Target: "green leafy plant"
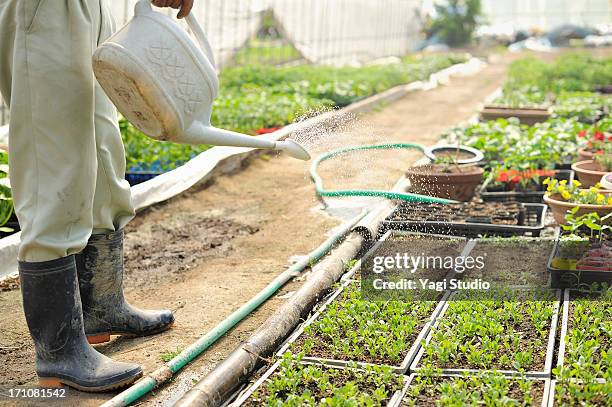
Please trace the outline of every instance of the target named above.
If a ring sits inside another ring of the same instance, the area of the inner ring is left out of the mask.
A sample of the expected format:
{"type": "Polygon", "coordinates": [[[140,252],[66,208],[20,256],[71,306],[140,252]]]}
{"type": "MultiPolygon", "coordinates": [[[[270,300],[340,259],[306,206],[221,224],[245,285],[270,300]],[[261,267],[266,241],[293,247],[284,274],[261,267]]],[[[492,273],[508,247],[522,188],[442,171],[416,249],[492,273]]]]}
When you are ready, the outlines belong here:
{"type": "Polygon", "coordinates": [[[601,171],[608,172],[612,172],[612,146],[606,146],[604,152],[605,153],[594,155],[594,159],[600,167],[601,171]]]}
{"type": "Polygon", "coordinates": [[[549,103],[549,94],[534,86],[524,86],[517,89],[508,88],[503,91],[502,95],[494,99],[489,105],[495,106],[515,108],[524,108],[528,107],[533,108],[542,108],[549,103]]]}
{"type": "Polygon", "coordinates": [[[5,227],[4,226],[8,221],[12,215],[13,211],[13,203],[9,178],[8,153],[0,149],[0,232],[8,233],[13,232],[13,229],[5,227]]]}
{"type": "Polygon", "coordinates": [[[363,299],[358,284],[351,284],[343,290],[340,296],[328,305],[322,314],[311,324],[304,328],[304,333],[292,346],[293,352],[302,352],[306,355],[339,360],[398,365],[403,360],[430,316],[435,306],[435,302],[422,300],[373,302],[363,299]]]}
{"type": "Polygon", "coordinates": [[[341,369],[300,363],[301,355],[294,355],[290,353],[285,353],[276,372],[272,374],[252,396],[242,406],[292,406],[296,407],[307,406],[386,406],[394,393],[402,389],[404,381],[403,376],[393,374],[391,369],[380,366],[374,366],[361,369],[341,369]]]}
{"type": "Polygon", "coordinates": [[[410,406],[430,405],[447,406],[536,406],[541,404],[544,397],[544,381],[530,380],[523,377],[509,378],[499,374],[483,373],[474,375],[465,375],[454,377],[442,377],[438,375],[416,375],[411,383],[401,405],[410,406]]]}
{"type": "Polygon", "coordinates": [[[524,171],[536,169],[549,169],[558,163],[570,162],[577,154],[577,146],[582,142],[579,133],[587,126],[572,118],[557,118],[529,127],[520,124],[518,120],[514,118],[476,123],[453,129],[443,134],[443,138],[452,143],[459,139],[467,146],[476,148],[482,151],[489,169],[502,167],[509,170],[524,171]]]}
{"type": "Polygon", "coordinates": [[[424,354],[419,366],[433,366],[439,368],[457,368],[528,371],[543,369],[552,317],[555,307],[555,301],[546,297],[547,293],[515,292],[501,290],[495,294],[477,291],[473,292],[460,291],[456,299],[451,300],[445,314],[439,317],[439,324],[433,328],[431,341],[424,344],[424,354]]]}
{"type": "Polygon", "coordinates": [[[589,123],[595,123],[600,119],[609,108],[610,104],[609,99],[597,93],[585,92],[563,92],[558,95],[553,111],[556,117],[575,118],[582,122],[589,123]]]}
{"type": "Polygon", "coordinates": [[[578,207],[573,207],[565,216],[566,224],[561,225],[562,230],[567,232],[564,236],[571,238],[583,238],[587,237],[591,240],[595,240],[601,242],[607,239],[610,228],[611,228],[607,221],[612,217],[612,213],[609,214],[602,217],[596,212],[592,212],[581,215],[576,215],[580,208],[578,207]],[[588,235],[583,234],[586,229],[588,231],[588,235]]]}
{"type": "Polygon", "coordinates": [[[609,404],[612,387],[612,376],[610,370],[612,366],[612,288],[604,284],[600,286],[592,286],[589,290],[571,293],[572,297],[569,303],[569,310],[568,329],[565,338],[565,348],[563,365],[552,370],[558,382],[555,392],[556,403],[560,405],[605,405],[609,404]]]}
{"type": "Polygon", "coordinates": [[[523,58],[512,63],[509,69],[507,81],[505,85],[505,90],[518,89],[527,86],[532,86],[545,92],[559,93],[563,91],[592,91],[599,87],[612,83],[612,58],[597,58],[585,53],[572,53],[559,56],[553,63],[546,63],[534,57],[523,58]]]}
{"type": "Polygon", "coordinates": [[[181,350],[178,346],[175,351],[167,351],[160,354],[160,359],[164,362],[168,362],[176,357],[177,355],[181,353],[181,350]]]}

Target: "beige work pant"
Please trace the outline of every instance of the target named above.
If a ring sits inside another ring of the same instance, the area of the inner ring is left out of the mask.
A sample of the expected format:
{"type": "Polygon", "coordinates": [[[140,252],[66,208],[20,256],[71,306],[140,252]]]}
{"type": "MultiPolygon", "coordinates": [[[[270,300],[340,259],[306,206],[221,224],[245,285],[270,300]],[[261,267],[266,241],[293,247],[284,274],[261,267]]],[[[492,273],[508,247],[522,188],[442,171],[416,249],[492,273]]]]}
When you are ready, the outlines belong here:
{"type": "Polygon", "coordinates": [[[9,141],[10,177],[16,212],[22,229],[19,261],[42,261],[55,259],[79,252],[84,248],[91,234],[121,229],[134,215],[129,186],[124,179],[125,167],[124,151],[118,127],[116,110],[97,83],[92,70],[91,56],[96,47],[114,31],[114,21],[104,0],[0,0],[0,92],[10,108],[9,141]]]}

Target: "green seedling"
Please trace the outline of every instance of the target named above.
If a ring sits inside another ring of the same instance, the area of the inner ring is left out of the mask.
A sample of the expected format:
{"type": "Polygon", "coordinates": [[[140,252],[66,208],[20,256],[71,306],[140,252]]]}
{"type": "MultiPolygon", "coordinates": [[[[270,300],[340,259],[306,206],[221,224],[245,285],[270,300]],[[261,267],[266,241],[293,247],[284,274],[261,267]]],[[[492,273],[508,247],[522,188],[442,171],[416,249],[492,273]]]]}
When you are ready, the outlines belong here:
{"type": "Polygon", "coordinates": [[[441,377],[434,375],[418,375],[414,377],[402,402],[403,406],[437,405],[442,406],[533,406],[540,405],[544,396],[544,382],[531,380],[522,377],[510,378],[496,374],[482,374],[453,377],[441,377]]]}
{"type": "Polygon", "coordinates": [[[178,346],[175,351],[167,351],[160,354],[160,359],[164,362],[168,362],[173,359],[181,353],[182,349],[178,346]]]}
{"type": "Polygon", "coordinates": [[[374,302],[364,300],[357,284],[352,284],[344,290],[338,298],[327,306],[323,314],[311,324],[305,327],[303,335],[294,344],[292,349],[297,352],[303,351],[305,355],[342,360],[394,365],[399,365],[408,353],[416,338],[429,318],[435,306],[435,301],[396,301],[374,302]]]}
{"type": "Polygon", "coordinates": [[[459,293],[455,300],[449,301],[449,306],[444,315],[439,318],[439,325],[434,328],[431,341],[423,346],[425,351],[420,365],[427,366],[431,365],[440,368],[530,371],[543,369],[547,349],[547,345],[555,303],[552,299],[545,298],[544,293],[518,292],[499,292],[494,296],[490,293],[477,292],[469,293],[464,291],[459,293]]]}
{"type": "Polygon", "coordinates": [[[277,371],[269,377],[259,389],[245,402],[243,406],[334,406],[385,406],[393,395],[403,387],[404,381],[403,376],[393,374],[389,368],[378,366],[369,367],[362,369],[346,369],[330,368],[319,365],[300,364],[301,355],[296,356],[290,353],[285,353],[277,371]]]}
{"type": "Polygon", "coordinates": [[[612,383],[612,375],[610,371],[612,364],[612,288],[604,285],[602,290],[595,286],[591,292],[572,294],[569,313],[568,330],[565,340],[565,352],[563,366],[555,369],[554,372],[558,380],[567,383],[572,379],[579,379],[587,382],[594,381],[598,378],[612,383]]]}

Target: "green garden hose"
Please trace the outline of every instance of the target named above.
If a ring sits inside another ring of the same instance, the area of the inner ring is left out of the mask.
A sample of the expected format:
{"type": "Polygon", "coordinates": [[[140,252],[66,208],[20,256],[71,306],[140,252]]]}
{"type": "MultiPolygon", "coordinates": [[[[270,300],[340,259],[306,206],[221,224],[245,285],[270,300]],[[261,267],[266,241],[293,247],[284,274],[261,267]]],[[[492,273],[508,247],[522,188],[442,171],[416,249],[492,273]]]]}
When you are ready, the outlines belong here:
{"type": "Polygon", "coordinates": [[[356,196],[379,197],[396,200],[402,200],[412,202],[421,202],[447,204],[457,202],[451,200],[423,195],[388,191],[374,190],[349,189],[345,190],[328,190],[324,189],[322,180],[317,171],[318,167],[322,162],[346,153],[355,151],[389,149],[415,149],[424,153],[425,149],[423,146],[411,143],[385,143],[381,144],[365,145],[341,148],[334,150],[320,156],[314,160],[310,168],[310,175],[315,185],[317,194],[323,197],[339,197],[356,196]]]}

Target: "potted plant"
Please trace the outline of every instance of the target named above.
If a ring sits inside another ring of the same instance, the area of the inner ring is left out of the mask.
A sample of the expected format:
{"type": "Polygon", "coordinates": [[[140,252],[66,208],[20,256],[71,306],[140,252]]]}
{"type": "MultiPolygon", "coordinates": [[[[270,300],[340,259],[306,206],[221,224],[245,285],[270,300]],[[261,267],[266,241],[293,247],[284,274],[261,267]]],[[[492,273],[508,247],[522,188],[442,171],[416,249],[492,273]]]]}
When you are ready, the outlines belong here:
{"type": "Polygon", "coordinates": [[[416,193],[460,201],[468,201],[472,199],[475,194],[476,187],[481,183],[483,177],[484,169],[474,165],[459,165],[456,161],[454,156],[444,156],[436,159],[433,163],[409,168],[406,175],[411,185],[411,189],[416,193]]]}
{"type": "Polygon", "coordinates": [[[606,147],[612,140],[612,134],[610,134],[612,127],[612,118],[606,117],[587,130],[583,130],[579,132],[578,136],[583,139],[586,139],[586,146],[578,150],[578,161],[592,160],[595,154],[603,154],[606,147]]]}
{"type": "Polygon", "coordinates": [[[583,185],[575,179],[571,184],[564,180],[559,181],[555,179],[549,178],[543,182],[547,187],[547,191],[544,197],[544,201],[549,205],[553,213],[553,217],[558,224],[566,224],[565,214],[574,207],[578,207],[576,214],[581,215],[590,212],[596,212],[603,217],[612,211],[612,191],[601,189],[601,185],[597,184],[587,189],[579,188],[583,185]]]}
{"type": "Polygon", "coordinates": [[[612,145],[607,145],[601,154],[595,154],[591,160],[580,161],[573,164],[572,168],[576,173],[581,183],[586,187],[590,187],[598,183],[607,172],[612,172],[612,145]]]}
{"type": "Polygon", "coordinates": [[[565,179],[571,182],[573,179],[573,172],[564,170],[557,170],[529,169],[525,170],[509,169],[498,167],[492,171],[480,189],[480,196],[485,201],[512,201],[539,203],[541,202],[546,188],[543,184],[544,179],[551,177],[558,179],[565,179]]]}

